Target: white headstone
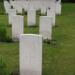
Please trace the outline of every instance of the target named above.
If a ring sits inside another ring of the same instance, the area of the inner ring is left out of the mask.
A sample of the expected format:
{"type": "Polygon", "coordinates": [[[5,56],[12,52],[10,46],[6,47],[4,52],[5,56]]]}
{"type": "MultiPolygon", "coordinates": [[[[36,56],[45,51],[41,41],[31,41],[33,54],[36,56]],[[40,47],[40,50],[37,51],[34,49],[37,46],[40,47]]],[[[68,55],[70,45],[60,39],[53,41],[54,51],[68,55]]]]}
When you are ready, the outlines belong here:
{"type": "Polygon", "coordinates": [[[19,15],[15,15],[14,17],[13,15],[12,26],[12,38],[15,42],[16,41],[19,39],[20,34],[23,34],[24,30],[24,17],[19,15]]]}
{"type": "Polygon", "coordinates": [[[22,5],[20,0],[16,0],[15,3],[15,8],[17,11],[17,13],[22,13],[22,5]]]}
{"type": "Polygon", "coordinates": [[[33,1],[30,1],[29,3],[28,10],[33,9],[34,9],[34,5],[33,1]]]}
{"type": "Polygon", "coordinates": [[[61,15],[61,0],[57,0],[59,1],[56,1],[56,15],[61,15]]]}
{"type": "Polygon", "coordinates": [[[21,34],[20,37],[20,75],[42,75],[42,36],[41,35],[31,34],[21,34]]]}
{"type": "Polygon", "coordinates": [[[11,0],[10,1],[10,5],[14,7],[15,7],[15,1],[11,0]]]}
{"type": "Polygon", "coordinates": [[[53,3],[53,6],[52,4],[49,8],[48,6],[47,12],[47,16],[53,17],[52,18],[52,25],[55,26],[56,15],[55,12],[55,3],[53,3]]]}
{"type": "Polygon", "coordinates": [[[41,4],[41,14],[46,14],[46,6],[45,1],[42,1],[41,4]]]}
{"type": "Polygon", "coordinates": [[[33,1],[34,3],[34,7],[36,10],[40,10],[41,8],[41,1],[39,0],[35,0],[33,1]]]}
{"type": "Polygon", "coordinates": [[[29,9],[28,12],[28,19],[27,17],[28,21],[27,19],[28,23],[28,26],[35,26],[36,24],[36,13],[35,9],[29,9]]]}
{"type": "Polygon", "coordinates": [[[13,15],[16,15],[17,14],[15,9],[9,9],[8,18],[9,16],[9,24],[12,24],[13,15]]]}
{"type": "Polygon", "coordinates": [[[41,16],[40,19],[40,28],[39,32],[41,36],[42,34],[43,38],[43,39],[47,39],[52,40],[52,23],[51,19],[52,21],[51,17],[47,16],[41,16]]]}
{"type": "Polygon", "coordinates": [[[28,11],[29,6],[30,2],[25,0],[24,2],[23,0],[23,7],[24,11],[28,11]]]}
{"type": "Polygon", "coordinates": [[[41,14],[44,15],[46,14],[46,9],[47,8],[43,7],[41,9],[41,14]]]}
{"type": "Polygon", "coordinates": [[[6,14],[10,13],[9,12],[9,10],[11,7],[8,1],[4,1],[4,6],[6,14]]]}
{"type": "Polygon", "coordinates": [[[51,2],[51,6],[52,10],[51,8],[52,14],[52,19],[53,17],[52,21],[52,25],[55,26],[56,22],[56,15],[55,11],[56,13],[55,8],[55,4],[56,6],[55,0],[53,0],[52,4],[51,2]]]}

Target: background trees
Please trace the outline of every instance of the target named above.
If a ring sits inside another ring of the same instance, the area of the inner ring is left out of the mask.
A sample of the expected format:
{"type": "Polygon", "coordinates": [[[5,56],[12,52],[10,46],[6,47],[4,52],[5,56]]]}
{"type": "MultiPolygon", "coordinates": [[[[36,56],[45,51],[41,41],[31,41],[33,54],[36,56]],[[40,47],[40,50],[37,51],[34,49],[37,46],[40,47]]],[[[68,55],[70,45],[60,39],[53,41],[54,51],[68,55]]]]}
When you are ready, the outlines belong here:
{"type": "Polygon", "coordinates": [[[75,2],[75,0],[62,0],[62,2],[75,2]]]}

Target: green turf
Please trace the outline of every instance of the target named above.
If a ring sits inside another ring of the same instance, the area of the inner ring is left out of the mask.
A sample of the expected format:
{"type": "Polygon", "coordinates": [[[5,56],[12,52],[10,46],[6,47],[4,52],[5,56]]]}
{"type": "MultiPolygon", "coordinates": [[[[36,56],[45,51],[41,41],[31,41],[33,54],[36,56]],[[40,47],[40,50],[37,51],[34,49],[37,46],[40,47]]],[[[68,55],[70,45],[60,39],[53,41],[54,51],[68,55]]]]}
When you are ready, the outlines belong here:
{"type": "Polygon", "coordinates": [[[3,2],[0,2],[0,14],[5,14],[5,12],[3,11],[5,11],[4,7],[3,2]]]}
{"type": "MultiPolygon", "coordinates": [[[[43,75],[75,75],[75,4],[68,3],[66,4],[62,4],[62,15],[57,17],[56,22],[56,27],[53,28],[53,42],[52,40],[51,44],[43,43],[43,75]]],[[[19,62],[19,43],[17,42],[15,43],[0,43],[0,55],[2,55],[4,59],[5,60],[6,60],[7,65],[9,72],[10,72],[18,68],[19,62]]],[[[34,33],[38,34],[39,32],[38,28],[39,22],[38,24],[39,18],[39,16],[37,16],[37,23],[36,25],[38,26],[34,27],[27,27],[27,20],[25,15],[25,25],[26,23],[25,28],[25,33],[31,33],[35,34],[34,33]]],[[[7,25],[8,23],[7,16],[5,15],[0,15],[0,24],[5,24],[7,25]]],[[[7,33],[11,38],[11,27],[8,27],[7,29],[7,33]]]]}

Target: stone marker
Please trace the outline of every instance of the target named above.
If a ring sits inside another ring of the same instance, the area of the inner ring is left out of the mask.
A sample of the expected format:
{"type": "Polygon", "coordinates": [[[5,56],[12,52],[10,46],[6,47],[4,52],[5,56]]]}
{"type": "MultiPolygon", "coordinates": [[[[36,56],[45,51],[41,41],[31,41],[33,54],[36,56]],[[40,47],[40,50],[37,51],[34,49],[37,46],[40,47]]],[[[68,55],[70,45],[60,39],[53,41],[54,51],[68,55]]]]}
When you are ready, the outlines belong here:
{"type": "Polygon", "coordinates": [[[19,1],[17,0],[15,2],[15,8],[17,11],[17,13],[22,13],[22,5],[20,0],[19,1]]]}
{"type": "Polygon", "coordinates": [[[15,7],[15,1],[11,0],[9,1],[11,6],[15,7]]]}
{"type": "Polygon", "coordinates": [[[42,1],[41,4],[41,14],[46,14],[46,6],[45,1],[42,1]]]}
{"type": "Polygon", "coordinates": [[[24,17],[19,15],[15,15],[14,17],[13,15],[12,26],[12,37],[13,41],[17,41],[19,38],[20,34],[23,34],[24,30],[23,27],[24,29],[24,17]]]}
{"type": "Polygon", "coordinates": [[[56,19],[55,13],[50,9],[52,8],[48,8],[47,11],[47,16],[53,17],[52,18],[52,25],[55,26],[55,19],[56,21],[55,17],[56,19]]]}
{"type": "Polygon", "coordinates": [[[9,24],[12,24],[13,15],[14,15],[18,14],[16,13],[16,9],[9,9],[8,18],[9,16],[9,24]]]}
{"type": "Polygon", "coordinates": [[[40,10],[41,8],[41,1],[39,0],[34,0],[33,2],[35,10],[40,10]]]}
{"type": "Polygon", "coordinates": [[[56,15],[61,15],[61,0],[57,0],[56,3],[56,15]]]}
{"type": "Polygon", "coordinates": [[[4,1],[4,6],[6,14],[10,13],[9,12],[10,7],[11,7],[8,1],[4,1]]]}
{"type": "Polygon", "coordinates": [[[51,19],[52,21],[51,17],[47,16],[41,16],[40,19],[40,28],[39,32],[41,36],[42,34],[43,38],[44,39],[52,40],[52,23],[51,19]]]}
{"type": "Polygon", "coordinates": [[[29,9],[28,12],[28,19],[27,17],[28,21],[27,19],[28,23],[28,26],[35,26],[36,24],[36,13],[35,9],[29,9]]]}
{"type": "Polygon", "coordinates": [[[42,36],[41,35],[31,34],[21,34],[20,37],[20,53],[19,51],[20,55],[20,75],[42,75],[42,36]]]}
{"type": "Polygon", "coordinates": [[[41,9],[41,14],[44,15],[46,14],[46,8],[42,6],[41,9]]]}
{"type": "Polygon", "coordinates": [[[52,17],[51,12],[52,14],[51,9],[49,6],[47,9],[47,16],[48,16],[52,17]]]}
{"type": "Polygon", "coordinates": [[[47,16],[53,17],[52,18],[52,25],[55,26],[56,15],[55,12],[55,0],[54,0],[50,1],[50,3],[48,5],[47,12],[47,16]],[[49,11],[49,9],[50,9],[50,10],[49,11]]]}
{"type": "Polygon", "coordinates": [[[28,11],[28,9],[30,2],[29,0],[27,1],[25,1],[27,0],[23,1],[23,7],[24,11],[28,11]]]}

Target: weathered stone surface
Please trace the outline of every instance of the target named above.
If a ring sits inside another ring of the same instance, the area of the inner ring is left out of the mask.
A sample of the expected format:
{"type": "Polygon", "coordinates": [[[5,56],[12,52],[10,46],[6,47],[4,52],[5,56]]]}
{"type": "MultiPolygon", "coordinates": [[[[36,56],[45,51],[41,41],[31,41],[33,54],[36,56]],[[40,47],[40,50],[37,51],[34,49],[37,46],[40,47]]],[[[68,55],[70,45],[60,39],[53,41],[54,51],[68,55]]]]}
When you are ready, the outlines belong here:
{"type": "Polygon", "coordinates": [[[17,14],[16,11],[16,9],[9,9],[8,17],[9,19],[9,24],[13,24],[12,23],[13,16],[17,14]]]}
{"type": "Polygon", "coordinates": [[[28,26],[35,26],[36,24],[36,13],[35,9],[29,9],[28,12],[28,19],[27,17],[28,22],[28,26]]]}
{"type": "Polygon", "coordinates": [[[51,1],[48,5],[49,5],[47,9],[50,8],[50,10],[47,10],[47,16],[53,17],[52,18],[52,25],[55,26],[56,21],[56,17],[55,8],[55,4],[56,6],[55,0],[51,1]]]}
{"type": "Polygon", "coordinates": [[[51,17],[47,16],[41,16],[40,19],[40,28],[39,32],[41,36],[42,34],[43,38],[43,39],[47,39],[51,40],[52,38],[52,23],[51,19],[52,21],[51,17]]]}
{"type": "Polygon", "coordinates": [[[6,14],[10,13],[9,12],[10,7],[11,7],[8,1],[4,1],[4,6],[6,14]]]}
{"type": "Polygon", "coordinates": [[[56,15],[61,15],[61,9],[62,5],[61,4],[61,0],[57,0],[59,1],[56,1],[56,15]]]}
{"type": "Polygon", "coordinates": [[[19,15],[15,15],[14,17],[13,15],[12,26],[12,39],[15,41],[19,39],[20,34],[23,34],[24,30],[24,17],[19,15]]]}
{"type": "Polygon", "coordinates": [[[20,39],[20,75],[42,75],[42,36],[41,35],[31,34],[21,34],[20,39]]]}

